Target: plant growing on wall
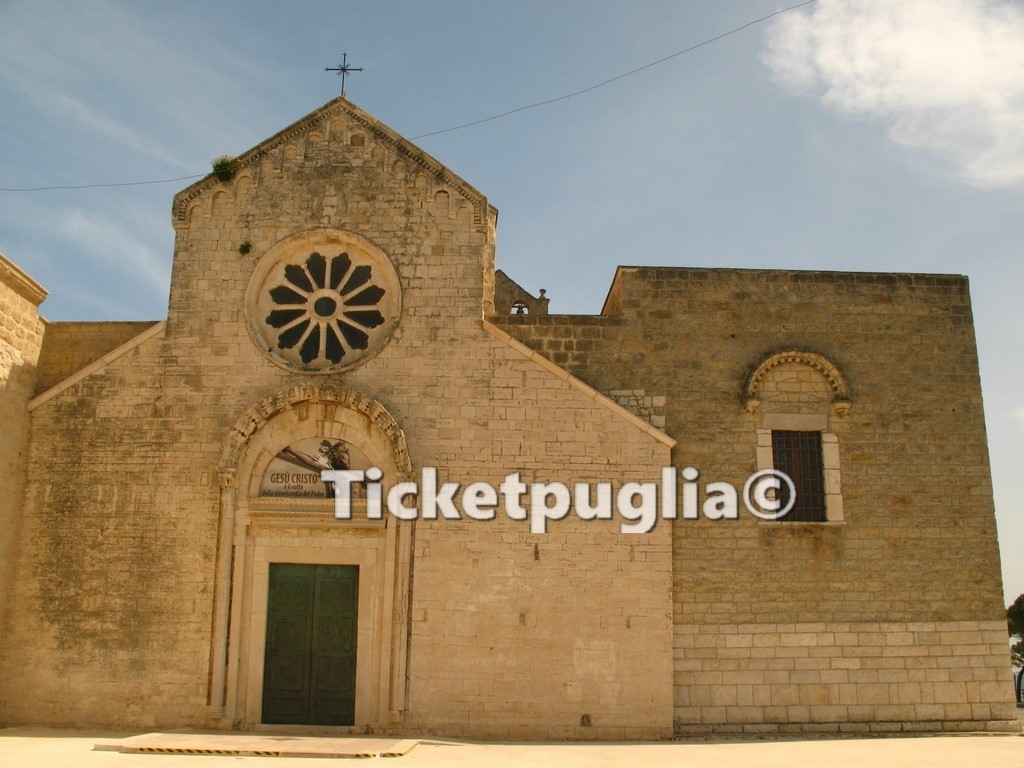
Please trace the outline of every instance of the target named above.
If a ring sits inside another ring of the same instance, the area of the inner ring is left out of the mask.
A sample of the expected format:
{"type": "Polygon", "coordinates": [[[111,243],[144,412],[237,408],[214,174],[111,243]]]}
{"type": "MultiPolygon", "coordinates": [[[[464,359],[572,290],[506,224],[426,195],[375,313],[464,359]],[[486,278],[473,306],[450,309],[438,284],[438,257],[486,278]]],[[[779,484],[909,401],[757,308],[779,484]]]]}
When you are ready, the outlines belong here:
{"type": "Polygon", "coordinates": [[[229,155],[222,155],[213,159],[211,163],[213,174],[221,181],[230,181],[238,170],[239,163],[237,158],[229,155]]]}

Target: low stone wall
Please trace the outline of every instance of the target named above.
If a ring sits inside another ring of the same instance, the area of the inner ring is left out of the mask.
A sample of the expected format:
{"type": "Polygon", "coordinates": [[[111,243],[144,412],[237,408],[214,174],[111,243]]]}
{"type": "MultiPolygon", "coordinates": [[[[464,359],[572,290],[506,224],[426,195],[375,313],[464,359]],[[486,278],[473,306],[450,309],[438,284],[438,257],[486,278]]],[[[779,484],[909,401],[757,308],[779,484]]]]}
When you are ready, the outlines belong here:
{"type": "Polygon", "coordinates": [[[674,730],[677,735],[717,733],[847,733],[931,731],[1019,731],[1015,709],[1007,694],[1012,685],[1006,647],[1006,628],[1003,622],[953,621],[948,622],[818,623],[675,626],[675,690],[674,730]]]}

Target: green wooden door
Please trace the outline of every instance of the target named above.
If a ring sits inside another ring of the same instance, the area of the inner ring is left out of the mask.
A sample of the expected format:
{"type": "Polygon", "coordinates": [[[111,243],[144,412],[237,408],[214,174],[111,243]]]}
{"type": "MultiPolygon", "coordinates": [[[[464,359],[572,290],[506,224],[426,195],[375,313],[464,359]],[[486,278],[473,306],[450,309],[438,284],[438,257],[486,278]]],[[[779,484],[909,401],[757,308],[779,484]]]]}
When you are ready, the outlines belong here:
{"type": "Polygon", "coordinates": [[[355,683],[358,575],[358,566],[271,564],[270,568],[263,694],[263,723],[272,724],[353,725],[355,720],[355,683]]]}

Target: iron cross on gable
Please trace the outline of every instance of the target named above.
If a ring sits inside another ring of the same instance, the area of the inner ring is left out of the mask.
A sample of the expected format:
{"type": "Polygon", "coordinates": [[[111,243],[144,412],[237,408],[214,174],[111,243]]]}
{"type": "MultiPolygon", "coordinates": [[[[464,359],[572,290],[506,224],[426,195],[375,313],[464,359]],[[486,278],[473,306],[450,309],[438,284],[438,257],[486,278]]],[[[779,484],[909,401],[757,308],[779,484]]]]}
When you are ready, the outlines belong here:
{"type": "Polygon", "coordinates": [[[345,82],[347,74],[351,72],[360,72],[364,69],[360,67],[358,68],[347,65],[347,53],[343,53],[342,62],[335,67],[326,67],[324,71],[333,71],[342,77],[342,84],[341,95],[345,97],[345,82]]]}

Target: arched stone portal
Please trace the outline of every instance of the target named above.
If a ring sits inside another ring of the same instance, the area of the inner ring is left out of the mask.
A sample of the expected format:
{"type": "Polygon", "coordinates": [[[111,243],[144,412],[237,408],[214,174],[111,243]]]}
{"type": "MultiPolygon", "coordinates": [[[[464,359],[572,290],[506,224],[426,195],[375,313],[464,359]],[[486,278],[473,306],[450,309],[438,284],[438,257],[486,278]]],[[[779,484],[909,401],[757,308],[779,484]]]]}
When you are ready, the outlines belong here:
{"type": "Polygon", "coordinates": [[[220,470],[220,517],[211,656],[210,717],[216,725],[252,729],[264,724],[264,671],[266,659],[269,588],[272,565],[347,567],[358,575],[354,635],[354,711],[349,722],[353,731],[377,730],[400,720],[406,694],[408,600],[412,545],[412,524],[388,518],[368,519],[364,503],[354,500],[351,520],[335,520],[334,503],[318,480],[316,446],[323,446],[321,458],[335,448],[353,468],[375,466],[383,471],[383,487],[410,479],[411,467],[404,435],[391,414],[378,402],[354,390],[318,384],[304,384],[278,392],[252,408],[238,420],[225,441],[220,470]],[[293,476],[279,471],[289,462],[296,468],[293,476]]]}

